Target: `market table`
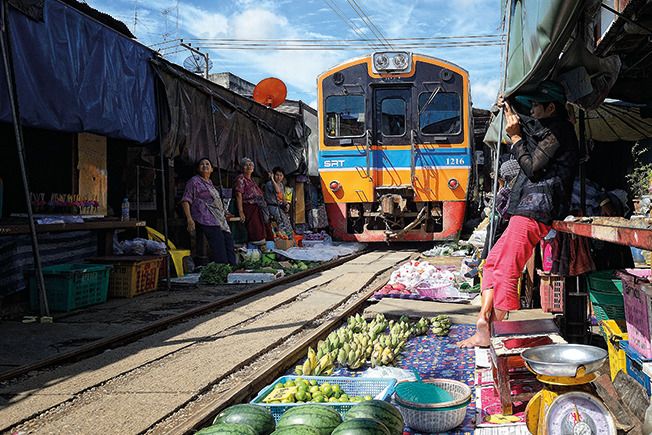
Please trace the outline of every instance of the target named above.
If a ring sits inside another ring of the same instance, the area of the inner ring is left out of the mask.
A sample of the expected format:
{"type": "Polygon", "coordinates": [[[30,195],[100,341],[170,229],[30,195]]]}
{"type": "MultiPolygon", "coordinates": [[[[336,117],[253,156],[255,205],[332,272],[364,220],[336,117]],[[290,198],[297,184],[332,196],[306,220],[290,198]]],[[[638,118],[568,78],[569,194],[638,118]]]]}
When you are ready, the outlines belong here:
{"type": "MultiPolygon", "coordinates": [[[[97,232],[98,240],[98,255],[104,255],[111,254],[113,250],[113,232],[117,229],[128,229],[142,227],[146,227],[146,222],[135,220],[124,221],[107,218],[78,223],[35,224],[37,233],[56,232],[89,231],[93,231],[97,232]]],[[[0,236],[30,235],[30,229],[28,223],[6,222],[0,222],[0,236]]]]}
{"type": "Polygon", "coordinates": [[[568,233],[617,244],[635,247],[646,250],[652,250],[652,225],[648,225],[647,220],[629,220],[622,218],[593,218],[576,221],[554,221],[552,227],[557,231],[568,233]]]}

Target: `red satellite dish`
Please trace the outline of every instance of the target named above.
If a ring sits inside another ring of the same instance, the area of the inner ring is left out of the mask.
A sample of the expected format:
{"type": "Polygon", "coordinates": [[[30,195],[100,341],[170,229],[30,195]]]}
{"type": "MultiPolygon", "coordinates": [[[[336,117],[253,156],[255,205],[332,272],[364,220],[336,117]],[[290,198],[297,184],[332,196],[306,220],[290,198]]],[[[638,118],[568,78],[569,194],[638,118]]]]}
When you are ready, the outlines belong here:
{"type": "Polygon", "coordinates": [[[255,87],[253,93],[253,99],[257,102],[271,108],[277,107],[285,101],[287,94],[287,88],[283,81],[273,77],[272,77],[261,80],[255,87]]]}

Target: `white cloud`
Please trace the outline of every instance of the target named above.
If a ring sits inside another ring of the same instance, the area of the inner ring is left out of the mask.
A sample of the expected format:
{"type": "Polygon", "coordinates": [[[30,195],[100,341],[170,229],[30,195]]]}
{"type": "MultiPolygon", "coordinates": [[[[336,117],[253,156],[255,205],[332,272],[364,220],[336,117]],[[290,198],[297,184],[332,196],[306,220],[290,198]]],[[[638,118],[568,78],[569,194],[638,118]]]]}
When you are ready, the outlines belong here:
{"type": "Polygon", "coordinates": [[[275,13],[269,10],[257,8],[248,9],[236,15],[231,18],[233,29],[231,35],[236,38],[245,39],[256,39],[277,38],[282,36],[288,25],[288,20],[283,16],[275,13]]]}
{"type": "Polygon", "coordinates": [[[488,109],[495,101],[499,90],[500,83],[500,79],[493,79],[483,82],[471,82],[471,90],[474,106],[476,107],[488,109]]]}
{"type": "Polygon", "coordinates": [[[179,11],[180,20],[181,20],[180,26],[193,36],[204,38],[212,38],[225,37],[229,32],[229,18],[219,13],[211,13],[203,9],[188,5],[184,5],[179,11]]]}

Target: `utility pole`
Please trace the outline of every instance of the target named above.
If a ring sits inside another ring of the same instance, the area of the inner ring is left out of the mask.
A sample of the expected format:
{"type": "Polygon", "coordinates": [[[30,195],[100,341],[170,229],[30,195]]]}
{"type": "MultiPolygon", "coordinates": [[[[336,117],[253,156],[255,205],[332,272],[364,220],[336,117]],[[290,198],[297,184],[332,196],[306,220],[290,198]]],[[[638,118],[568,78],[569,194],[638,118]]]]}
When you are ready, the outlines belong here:
{"type": "Polygon", "coordinates": [[[189,44],[185,44],[181,39],[180,45],[188,49],[189,50],[193,53],[197,54],[203,57],[205,61],[205,72],[204,76],[207,80],[209,77],[209,56],[208,52],[205,53],[193,47],[189,44]]]}

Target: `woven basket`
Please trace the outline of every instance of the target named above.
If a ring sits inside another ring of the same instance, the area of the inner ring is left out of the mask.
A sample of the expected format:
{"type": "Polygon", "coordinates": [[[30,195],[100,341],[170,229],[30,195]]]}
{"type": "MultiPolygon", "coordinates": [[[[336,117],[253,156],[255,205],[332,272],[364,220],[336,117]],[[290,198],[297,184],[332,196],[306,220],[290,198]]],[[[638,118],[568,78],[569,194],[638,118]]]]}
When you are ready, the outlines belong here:
{"type": "Polygon", "coordinates": [[[472,392],[470,387],[462,382],[445,379],[431,379],[423,382],[434,384],[447,391],[455,398],[451,401],[429,405],[415,403],[403,400],[397,395],[395,395],[397,406],[404,418],[406,425],[418,432],[425,433],[435,433],[446,432],[462,424],[466,415],[466,411],[471,399],[472,392]]]}

